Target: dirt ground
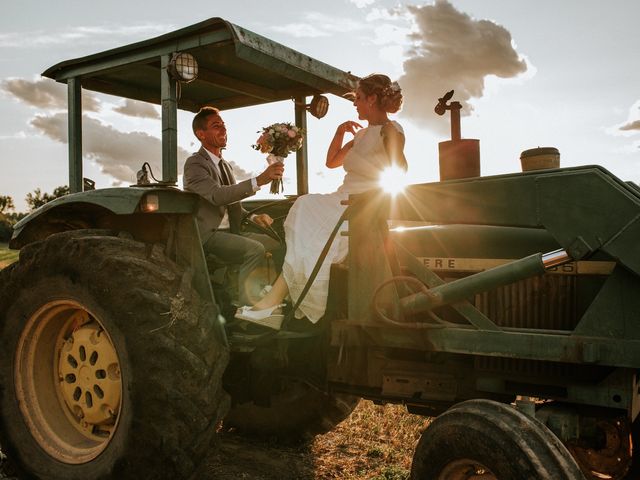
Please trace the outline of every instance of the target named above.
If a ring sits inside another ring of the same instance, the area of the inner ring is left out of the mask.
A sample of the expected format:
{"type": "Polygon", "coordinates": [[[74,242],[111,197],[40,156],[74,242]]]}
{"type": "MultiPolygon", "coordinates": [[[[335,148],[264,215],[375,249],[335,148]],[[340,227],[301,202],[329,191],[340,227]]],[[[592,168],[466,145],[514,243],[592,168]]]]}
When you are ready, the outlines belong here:
{"type": "MultiPolygon", "coordinates": [[[[191,478],[192,480],[407,480],[409,473],[413,451],[421,433],[428,424],[430,419],[408,414],[403,407],[390,405],[381,406],[362,400],[350,417],[328,433],[296,445],[280,445],[269,439],[249,439],[230,432],[220,433],[220,447],[210,454],[191,478]]],[[[3,460],[0,453],[0,479],[5,480],[12,478],[3,468],[3,460]]]]}
{"type": "MultiPolygon", "coordinates": [[[[195,473],[191,480],[315,480],[314,471],[308,445],[304,445],[290,447],[274,446],[266,442],[254,442],[232,434],[223,434],[219,451],[210,455],[195,473]]],[[[19,480],[14,477],[0,465],[0,480],[19,480]]]]}
{"type": "Polygon", "coordinates": [[[277,446],[266,441],[254,441],[232,434],[223,434],[221,440],[221,446],[219,451],[209,456],[193,477],[198,479],[209,480],[315,480],[313,461],[311,457],[310,444],[303,444],[296,446],[277,446]]]}
{"type": "Polygon", "coordinates": [[[297,445],[279,445],[268,440],[250,440],[232,433],[222,433],[219,452],[211,454],[193,477],[204,480],[338,480],[408,480],[414,449],[422,432],[429,425],[430,419],[407,413],[404,407],[393,405],[375,405],[369,401],[361,401],[348,419],[329,432],[297,445]]]}

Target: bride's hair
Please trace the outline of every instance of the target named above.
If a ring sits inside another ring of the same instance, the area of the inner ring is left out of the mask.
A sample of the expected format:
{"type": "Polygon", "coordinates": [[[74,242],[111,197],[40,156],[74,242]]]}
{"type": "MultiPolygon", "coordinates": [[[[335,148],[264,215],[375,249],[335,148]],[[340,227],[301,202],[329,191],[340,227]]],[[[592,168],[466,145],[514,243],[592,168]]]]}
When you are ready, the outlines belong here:
{"type": "Polygon", "coordinates": [[[390,113],[395,113],[399,111],[402,105],[403,99],[402,91],[397,82],[392,82],[390,78],[383,74],[372,74],[360,79],[358,83],[358,88],[360,88],[364,94],[368,96],[373,94],[377,95],[377,105],[384,111],[390,113]]]}

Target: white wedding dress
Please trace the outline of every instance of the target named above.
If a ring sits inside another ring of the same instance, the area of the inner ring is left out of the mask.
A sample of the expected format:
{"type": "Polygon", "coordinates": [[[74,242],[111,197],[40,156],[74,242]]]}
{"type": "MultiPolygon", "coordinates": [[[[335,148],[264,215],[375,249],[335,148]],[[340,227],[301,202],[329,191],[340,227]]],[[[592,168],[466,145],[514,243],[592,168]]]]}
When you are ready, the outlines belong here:
{"type": "MultiPolygon", "coordinates": [[[[310,194],[299,197],[290,210],[284,224],[287,249],[282,272],[294,304],[303,290],[327,241],[337,222],[346,208],[340,201],[352,194],[360,193],[378,187],[380,172],[389,165],[389,159],[383,144],[380,125],[364,128],[356,132],[353,146],[344,158],[343,167],[346,173],[342,184],[336,192],[328,194],[310,194]]],[[[331,263],[339,263],[345,258],[348,248],[348,238],[338,233],[310,289],[304,298],[296,314],[297,318],[307,317],[314,324],[324,315],[328,292],[330,269],[331,263]]],[[[403,134],[402,128],[396,121],[390,123],[403,134]]],[[[347,230],[346,221],[340,231],[347,230]]]]}

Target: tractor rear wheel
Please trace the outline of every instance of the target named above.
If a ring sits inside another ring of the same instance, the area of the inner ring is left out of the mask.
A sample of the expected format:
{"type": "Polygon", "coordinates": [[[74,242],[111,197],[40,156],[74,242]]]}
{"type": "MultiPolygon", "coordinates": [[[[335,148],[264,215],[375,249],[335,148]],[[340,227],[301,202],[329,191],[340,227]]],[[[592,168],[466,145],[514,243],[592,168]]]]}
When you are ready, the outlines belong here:
{"type": "Polygon", "coordinates": [[[411,475],[411,480],[460,480],[464,479],[491,480],[548,480],[584,480],[584,476],[566,448],[554,434],[542,424],[508,405],[488,400],[471,400],[456,405],[435,419],[424,432],[416,448],[413,460],[411,475]]]}
{"type": "Polygon", "coordinates": [[[221,378],[229,356],[215,323],[217,318],[215,306],[206,304],[191,290],[189,274],[165,256],[160,245],[153,246],[98,231],[63,232],[23,248],[19,261],[0,273],[0,345],[0,385],[0,442],[11,460],[26,474],[44,479],[163,478],[187,478],[215,440],[216,425],[228,408],[228,398],[221,387],[221,378]]]}

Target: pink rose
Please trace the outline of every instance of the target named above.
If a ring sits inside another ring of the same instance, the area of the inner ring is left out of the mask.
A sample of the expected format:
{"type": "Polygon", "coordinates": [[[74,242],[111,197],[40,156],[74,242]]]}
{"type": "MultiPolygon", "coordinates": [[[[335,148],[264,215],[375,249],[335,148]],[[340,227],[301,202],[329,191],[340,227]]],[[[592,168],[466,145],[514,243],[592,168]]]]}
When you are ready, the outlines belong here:
{"type": "Polygon", "coordinates": [[[288,130],[288,132],[287,133],[290,138],[295,138],[297,134],[294,130],[288,130]]]}

